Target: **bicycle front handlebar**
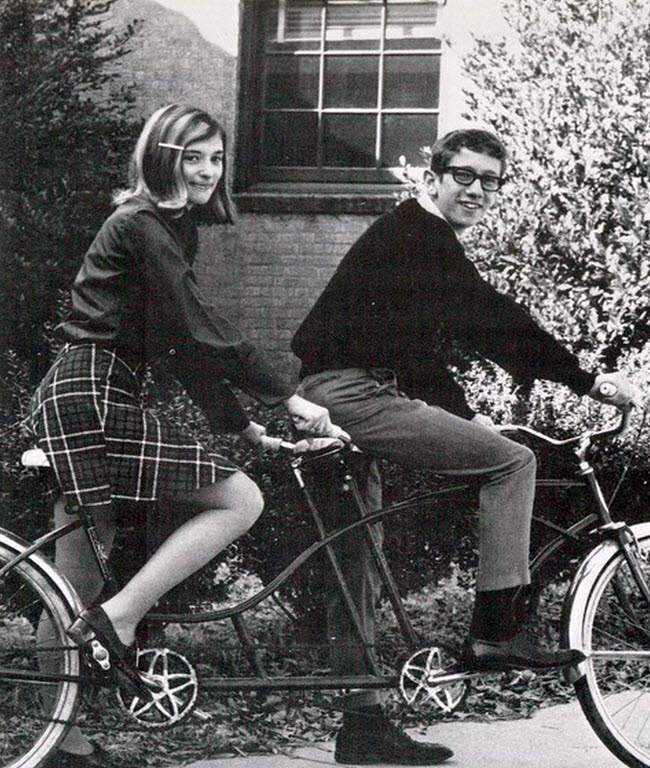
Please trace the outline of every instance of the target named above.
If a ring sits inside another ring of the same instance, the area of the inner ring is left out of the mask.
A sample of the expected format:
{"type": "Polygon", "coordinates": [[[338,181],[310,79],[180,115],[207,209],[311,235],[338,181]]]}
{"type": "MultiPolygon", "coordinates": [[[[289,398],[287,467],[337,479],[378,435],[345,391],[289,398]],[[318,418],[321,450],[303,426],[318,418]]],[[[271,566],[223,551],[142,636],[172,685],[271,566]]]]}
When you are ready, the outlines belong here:
{"type": "Polygon", "coordinates": [[[577,435],[563,439],[552,438],[527,426],[514,424],[497,425],[498,432],[508,432],[506,431],[525,433],[553,446],[565,446],[589,442],[600,439],[612,438],[626,431],[629,426],[631,408],[627,407],[620,410],[620,418],[617,424],[611,426],[600,430],[589,430],[577,435]]]}

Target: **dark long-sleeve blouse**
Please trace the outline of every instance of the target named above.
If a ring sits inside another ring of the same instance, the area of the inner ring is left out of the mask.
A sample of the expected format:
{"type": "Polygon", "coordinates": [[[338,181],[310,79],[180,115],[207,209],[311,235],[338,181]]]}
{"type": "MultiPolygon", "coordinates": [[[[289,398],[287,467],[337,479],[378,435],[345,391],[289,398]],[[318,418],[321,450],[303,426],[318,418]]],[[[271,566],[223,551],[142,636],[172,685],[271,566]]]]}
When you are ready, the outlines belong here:
{"type": "Polygon", "coordinates": [[[95,342],[117,350],[130,362],[142,362],[168,357],[175,374],[205,413],[213,428],[242,430],[250,421],[224,379],[243,389],[267,405],[273,405],[291,396],[293,389],[273,368],[264,354],[251,343],[211,305],[197,285],[192,265],[197,251],[198,233],[190,212],[176,218],[143,199],[135,198],[118,207],[104,223],[87,252],[72,288],[72,310],[70,318],[59,326],[58,332],[68,342],[95,342]]]}
{"type": "Polygon", "coordinates": [[[448,368],[452,344],[496,362],[521,382],[541,378],[564,383],[581,395],[589,391],[595,377],[581,368],[575,356],[538,325],[520,304],[491,287],[468,259],[450,224],[426,210],[415,200],[408,200],[375,221],[350,249],[294,337],[291,348],[302,361],[302,375],[344,367],[385,367],[395,370],[401,387],[410,395],[424,398],[468,418],[474,414],[448,368]]]}

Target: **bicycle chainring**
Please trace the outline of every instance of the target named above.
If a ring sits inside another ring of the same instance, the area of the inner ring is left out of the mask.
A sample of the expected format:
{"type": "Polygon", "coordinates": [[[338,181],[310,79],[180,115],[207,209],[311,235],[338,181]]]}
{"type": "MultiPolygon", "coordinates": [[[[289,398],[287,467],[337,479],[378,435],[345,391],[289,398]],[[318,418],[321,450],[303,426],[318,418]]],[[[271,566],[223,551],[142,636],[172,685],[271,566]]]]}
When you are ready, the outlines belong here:
{"type": "Polygon", "coordinates": [[[164,728],[176,724],[192,711],[198,694],[198,681],[196,670],[184,656],[167,648],[138,648],[136,666],[140,676],[150,690],[149,695],[146,700],[134,694],[132,689],[117,687],[117,697],[121,707],[132,718],[145,727],[150,728],[164,728]]]}
{"type": "Polygon", "coordinates": [[[437,646],[416,651],[404,664],[400,674],[399,687],[403,698],[409,706],[413,707],[417,705],[429,703],[434,704],[443,714],[448,714],[455,710],[463,701],[468,691],[468,682],[452,672],[453,664],[447,664],[447,668],[443,667],[441,651],[437,646]],[[445,680],[451,676],[454,678],[445,680]]]}

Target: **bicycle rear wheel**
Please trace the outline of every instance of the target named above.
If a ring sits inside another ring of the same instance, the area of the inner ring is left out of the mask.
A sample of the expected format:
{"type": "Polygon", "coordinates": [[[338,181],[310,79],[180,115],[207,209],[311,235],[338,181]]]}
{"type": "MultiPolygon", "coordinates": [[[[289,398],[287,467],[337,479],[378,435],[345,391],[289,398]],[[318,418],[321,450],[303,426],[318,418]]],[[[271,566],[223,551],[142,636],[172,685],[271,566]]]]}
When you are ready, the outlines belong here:
{"type": "MultiPolygon", "coordinates": [[[[612,548],[610,558],[592,575],[585,602],[577,601],[570,609],[580,614],[571,618],[575,629],[569,636],[570,646],[581,648],[589,658],[582,667],[587,673],[574,684],[584,713],[602,742],[622,761],[633,768],[650,767],[650,606],[642,594],[629,565],[618,548],[612,548]]],[[[640,552],[637,561],[643,578],[650,586],[650,537],[639,538],[640,552]]]]}
{"type": "MultiPolygon", "coordinates": [[[[79,653],[64,634],[71,620],[67,605],[44,571],[35,563],[23,562],[10,571],[0,582],[0,761],[3,768],[37,768],[64,736],[75,714],[79,689],[79,653]]],[[[14,557],[15,550],[0,544],[0,567],[14,557]]]]}

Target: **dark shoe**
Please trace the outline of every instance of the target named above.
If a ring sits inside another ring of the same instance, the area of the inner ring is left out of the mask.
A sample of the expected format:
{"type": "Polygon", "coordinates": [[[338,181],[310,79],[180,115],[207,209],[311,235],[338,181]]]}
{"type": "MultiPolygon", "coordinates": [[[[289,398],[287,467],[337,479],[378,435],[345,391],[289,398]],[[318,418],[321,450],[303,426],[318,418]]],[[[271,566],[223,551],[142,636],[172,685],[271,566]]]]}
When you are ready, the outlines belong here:
{"type": "Polygon", "coordinates": [[[337,763],[362,765],[387,763],[401,765],[438,765],[453,756],[453,751],[439,744],[415,741],[399,728],[390,722],[385,716],[381,715],[373,720],[365,720],[367,728],[360,725],[342,727],[337,734],[335,745],[335,759],[337,763]]]}
{"type": "Polygon", "coordinates": [[[65,632],[75,643],[84,649],[93,665],[112,678],[127,696],[149,696],[150,690],[137,672],[137,651],[135,646],[126,646],[120,641],[108,616],[99,605],[83,610],[65,632]]]}
{"type": "Polygon", "coordinates": [[[57,750],[49,755],[42,768],[109,768],[117,763],[112,760],[109,753],[97,743],[93,743],[94,748],[92,753],[88,755],[80,755],[61,750],[57,750]]]}
{"type": "Polygon", "coordinates": [[[463,654],[463,662],[469,670],[484,671],[503,671],[528,669],[539,671],[572,666],[576,665],[585,660],[585,655],[580,651],[575,649],[552,651],[535,646],[522,632],[510,639],[501,641],[488,641],[470,637],[466,643],[463,654]]]}
{"type": "Polygon", "coordinates": [[[100,605],[84,609],[75,619],[65,633],[79,646],[89,645],[96,663],[105,670],[109,669],[111,664],[111,658],[123,660],[134,656],[134,648],[124,645],[119,639],[109,618],[100,605]],[[100,644],[108,655],[103,654],[99,649],[100,644]]]}

